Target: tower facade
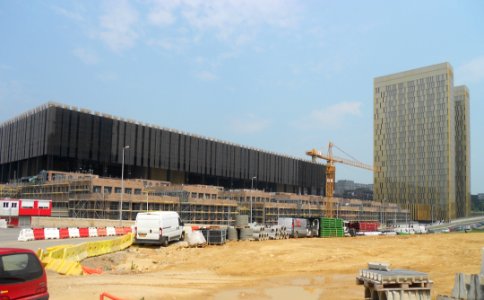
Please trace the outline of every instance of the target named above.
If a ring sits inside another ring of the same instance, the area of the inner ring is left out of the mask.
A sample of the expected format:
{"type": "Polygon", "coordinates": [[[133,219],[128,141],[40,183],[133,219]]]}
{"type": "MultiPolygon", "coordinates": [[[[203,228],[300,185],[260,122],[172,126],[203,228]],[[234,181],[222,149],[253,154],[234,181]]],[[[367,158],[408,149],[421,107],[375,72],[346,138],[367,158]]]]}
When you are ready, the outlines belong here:
{"type": "Polygon", "coordinates": [[[374,165],[378,171],[374,172],[374,199],[383,202],[395,202],[405,206],[411,210],[413,219],[423,221],[430,221],[443,219],[447,220],[456,218],[456,157],[455,136],[456,126],[453,79],[453,70],[450,64],[444,63],[375,78],[374,83],[374,165]]]}
{"type": "Polygon", "coordinates": [[[456,217],[464,217],[469,215],[470,211],[470,112],[469,101],[470,101],[468,88],[465,86],[454,86],[455,112],[456,152],[456,217]]]}

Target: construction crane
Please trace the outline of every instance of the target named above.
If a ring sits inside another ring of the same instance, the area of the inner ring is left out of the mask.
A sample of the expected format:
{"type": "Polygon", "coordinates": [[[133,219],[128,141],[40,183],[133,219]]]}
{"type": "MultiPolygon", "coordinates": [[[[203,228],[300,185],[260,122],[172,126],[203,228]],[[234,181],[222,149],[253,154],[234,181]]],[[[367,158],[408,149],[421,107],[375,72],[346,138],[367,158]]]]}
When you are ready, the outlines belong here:
{"type": "Polygon", "coordinates": [[[333,215],[332,203],[331,198],[333,197],[335,180],[335,163],[342,163],[351,166],[366,169],[372,171],[376,170],[370,165],[365,164],[357,160],[353,157],[335,145],[331,142],[329,142],[328,149],[328,153],[324,154],[316,149],[311,150],[306,152],[306,154],[312,157],[312,161],[316,162],[318,158],[323,159],[327,161],[326,170],[325,196],[331,199],[327,199],[326,204],[326,213],[328,217],[332,217],[333,215]],[[339,150],[352,158],[354,160],[350,160],[338,157],[333,156],[333,146],[339,150]]]}

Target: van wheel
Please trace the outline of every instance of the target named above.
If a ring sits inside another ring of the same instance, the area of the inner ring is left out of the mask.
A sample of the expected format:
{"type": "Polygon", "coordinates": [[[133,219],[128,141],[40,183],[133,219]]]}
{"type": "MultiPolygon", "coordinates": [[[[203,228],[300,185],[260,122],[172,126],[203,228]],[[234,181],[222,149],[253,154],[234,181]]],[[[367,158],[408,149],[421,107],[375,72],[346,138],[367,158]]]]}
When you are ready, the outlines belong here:
{"type": "Polygon", "coordinates": [[[185,232],[182,232],[181,236],[180,234],[180,241],[184,241],[185,239],[185,232]]]}
{"type": "Polygon", "coordinates": [[[168,238],[166,237],[162,237],[162,245],[163,247],[167,247],[168,245],[168,238]]]}

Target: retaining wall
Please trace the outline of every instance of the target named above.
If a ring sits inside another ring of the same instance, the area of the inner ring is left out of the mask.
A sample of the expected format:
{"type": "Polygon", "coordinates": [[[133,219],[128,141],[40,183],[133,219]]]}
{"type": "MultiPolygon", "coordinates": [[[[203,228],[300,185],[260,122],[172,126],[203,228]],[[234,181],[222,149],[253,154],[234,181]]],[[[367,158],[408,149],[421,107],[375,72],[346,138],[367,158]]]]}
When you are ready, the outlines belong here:
{"type": "MultiPolygon", "coordinates": [[[[100,219],[71,218],[47,217],[32,217],[31,227],[79,227],[99,227],[120,226],[120,220],[100,219]]],[[[134,225],[135,221],[122,220],[122,226],[130,226],[134,225]]]]}

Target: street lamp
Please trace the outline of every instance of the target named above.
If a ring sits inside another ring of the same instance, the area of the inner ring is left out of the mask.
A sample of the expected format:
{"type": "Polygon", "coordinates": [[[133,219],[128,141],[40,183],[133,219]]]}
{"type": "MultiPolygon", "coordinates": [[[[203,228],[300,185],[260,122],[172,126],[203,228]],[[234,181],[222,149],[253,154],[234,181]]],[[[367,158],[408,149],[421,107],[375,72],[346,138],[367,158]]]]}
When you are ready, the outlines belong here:
{"type": "Polygon", "coordinates": [[[254,176],[254,177],[251,178],[251,190],[250,207],[250,223],[254,222],[253,221],[253,193],[252,195],[253,191],[253,185],[254,179],[258,178],[254,176]]]}
{"type": "Polygon", "coordinates": [[[124,165],[125,151],[127,148],[128,150],[130,146],[129,145],[125,145],[122,149],[122,165],[121,184],[121,195],[119,212],[119,216],[120,226],[122,223],[122,208],[123,204],[124,186],[124,165]]]}

